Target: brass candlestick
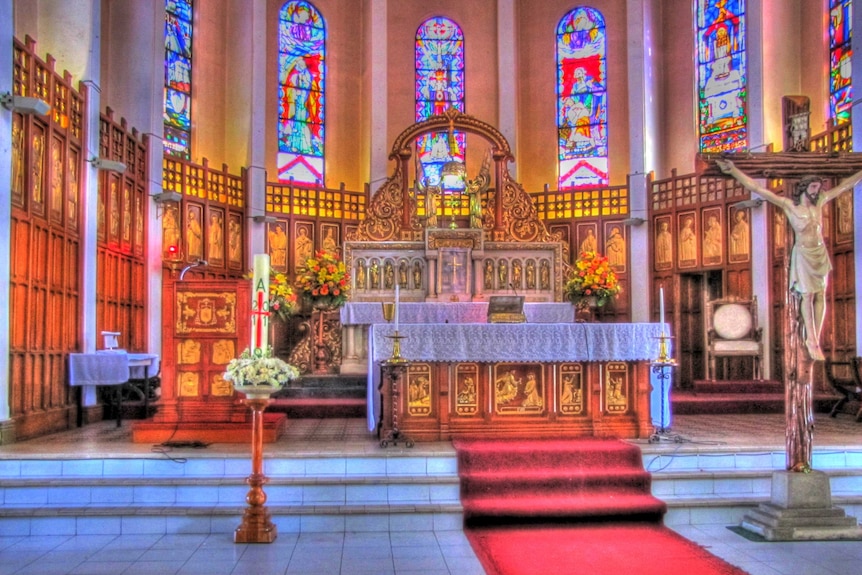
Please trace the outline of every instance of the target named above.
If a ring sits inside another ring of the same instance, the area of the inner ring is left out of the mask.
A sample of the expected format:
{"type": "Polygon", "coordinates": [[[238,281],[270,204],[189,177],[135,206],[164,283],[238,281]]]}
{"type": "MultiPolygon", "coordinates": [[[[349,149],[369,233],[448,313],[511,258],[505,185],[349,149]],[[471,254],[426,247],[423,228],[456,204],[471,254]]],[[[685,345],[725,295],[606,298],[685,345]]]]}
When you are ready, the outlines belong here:
{"type": "Polygon", "coordinates": [[[654,363],[659,363],[667,365],[676,365],[675,361],[669,354],[669,349],[668,340],[672,339],[671,337],[662,332],[658,338],[659,340],[659,355],[654,363]]]}
{"type": "MultiPolygon", "coordinates": [[[[405,336],[400,335],[397,324],[395,332],[393,335],[384,336],[393,340],[393,352],[391,357],[387,362],[398,363],[405,363],[408,361],[401,357],[400,344],[400,340],[405,338],[405,336]]],[[[391,323],[395,315],[395,303],[391,302],[382,302],[383,317],[386,321],[391,323]]]]}

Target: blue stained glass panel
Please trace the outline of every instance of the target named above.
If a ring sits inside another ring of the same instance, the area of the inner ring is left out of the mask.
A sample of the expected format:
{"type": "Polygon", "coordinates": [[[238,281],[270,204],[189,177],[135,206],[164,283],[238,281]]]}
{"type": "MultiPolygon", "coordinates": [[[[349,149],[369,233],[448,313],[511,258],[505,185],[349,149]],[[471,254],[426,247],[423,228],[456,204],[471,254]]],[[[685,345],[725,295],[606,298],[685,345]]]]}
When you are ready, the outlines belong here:
{"type": "Polygon", "coordinates": [[[605,21],[603,15],[595,9],[580,6],[568,12],[559,22],[556,32],[557,83],[556,81],[559,173],[558,182],[559,189],[608,185],[608,137],[607,130],[608,118],[605,21]]]}
{"type": "Polygon", "coordinates": [[[326,35],[325,24],[318,10],[307,1],[289,1],[282,6],[279,18],[279,81],[278,162],[279,180],[313,184],[323,181],[324,131],[324,119],[325,45],[326,35]]]}
{"type": "Polygon", "coordinates": [[[745,0],[697,0],[697,60],[700,148],[702,152],[727,152],[748,149],[747,126],[747,92],[745,0]]]}
{"type": "MultiPolygon", "coordinates": [[[[442,17],[436,17],[423,22],[417,30],[415,42],[415,121],[422,121],[434,115],[440,115],[450,108],[454,108],[463,113],[465,109],[464,36],[459,26],[452,20],[442,17]]],[[[422,174],[416,175],[428,185],[439,185],[442,165],[451,160],[464,162],[466,155],[466,134],[454,132],[452,142],[447,132],[423,135],[416,141],[416,150],[422,166],[422,174]]]]}
{"type": "Polygon", "coordinates": [[[190,157],[192,56],[193,14],[193,5],[191,0],[165,0],[165,90],[164,113],[164,140],[166,153],[186,159],[190,157]]]}
{"type": "Polygon", "coordinates": [[[831,0],[829,16],[830,52],[830,109],[831,117],[838,123],[849,121],[851,116],[852,90],[851,82],[852,70],[851,60],[852,52],[851,44],[852,30],[851,9],[853,0],[831,0]]]}

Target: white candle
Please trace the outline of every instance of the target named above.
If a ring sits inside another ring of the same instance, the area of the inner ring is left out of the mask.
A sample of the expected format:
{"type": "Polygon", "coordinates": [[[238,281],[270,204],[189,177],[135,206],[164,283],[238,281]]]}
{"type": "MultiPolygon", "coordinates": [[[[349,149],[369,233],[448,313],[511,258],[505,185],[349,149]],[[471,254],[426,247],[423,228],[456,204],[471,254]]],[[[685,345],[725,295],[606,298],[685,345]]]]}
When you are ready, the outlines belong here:
{"type": "Polygon", "coordinates": [[[395,326],[395,330],[398,331],[399,327],[399,309],[400,289],[400,285],[396,283],[395,290],[395,307],[394,316],[395,326]]]}
{"type": "Polygon", "coordinates": [[[254,255],[253,272],[252,311],[252,320],[251,354],[259,355],[265,352],[268,345],[269,301],[270,265],[270,256],[266,254],[258,254],[254,255]]]}
{"type": "Polygon", "coordinates": [[[660,322],[662,325],[662,332],[664,332],[665,317],[665,313],[664,296],[663,286],[660,286],[659,298],[660,300],[660,322]]]}

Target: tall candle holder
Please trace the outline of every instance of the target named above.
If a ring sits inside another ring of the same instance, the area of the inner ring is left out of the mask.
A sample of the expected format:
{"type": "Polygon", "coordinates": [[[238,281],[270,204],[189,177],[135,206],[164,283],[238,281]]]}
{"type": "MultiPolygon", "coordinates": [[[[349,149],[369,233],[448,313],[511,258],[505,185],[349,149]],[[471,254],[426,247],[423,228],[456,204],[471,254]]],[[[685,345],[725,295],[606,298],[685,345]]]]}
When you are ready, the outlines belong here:
{"type": "Polygon", "coordinates": [[[670,428],[665,421],[665,412],[668,407],[669,385],[671,381],[672,369],[677,366],[677,362],[669,354],[669,340],[673,338],[664,332],[664,323],[662,323],[662,333],[658,336],[659,344],[659,351],[658,358],[651,363],[651,368],[660,386],[661,403],[660,408],[660,425],[655,427],[654,432],[649,438],[649,443],[656,443],[664,439],[673,441],[681,444],[684,440],[681,435],[669,433],[670,428]]]}
{"type": "MultiPolygon", "coordinates": [[[[392,355],[387,361],[391,363],[405,363],[408,361],[405,358],[401,357],[401,339],[405,339],[406,336],[399,335],[398,322],[396,321],[394,334],[383,336],[393,340],[393,350],[392,355]]],[[[385,320],[390,324],[397,314],[397,300],[395,303],[391,302],[382,302],[383,315],[385,320]]]]}

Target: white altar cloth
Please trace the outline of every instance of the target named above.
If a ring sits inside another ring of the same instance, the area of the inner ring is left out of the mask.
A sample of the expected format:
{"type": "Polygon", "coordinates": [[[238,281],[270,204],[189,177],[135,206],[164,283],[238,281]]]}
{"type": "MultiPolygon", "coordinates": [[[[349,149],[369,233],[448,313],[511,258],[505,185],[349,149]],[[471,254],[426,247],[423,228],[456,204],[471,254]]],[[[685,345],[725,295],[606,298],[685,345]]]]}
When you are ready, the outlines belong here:
{"type": "MultiPolygon", "coordinates": [[[[399,323],[404,324],[483,323],[487,323],[488,302],[400,302],[399,307],[399,323]]],[[[567,323],[574,321],[574,307],[569,303],[539,302],[528,302],[523,305],[527,323],[567,323]]],[[[380,302],[348,302],[341,309],[341,325],[368,325],[385,323],[380,302]]]]}
{"type": "MultiPolygon", "coordinates": [[[[637,361],[648,361],[658,357],[662,324],[642,323],[588,323],[522,324],[451,324],[405,324],[400,326],[401,344],[401,356],[410,361],[443,362],[466,361],[487,362],[637,361]]],[[[386,337],[394,333],[394,325],[379,324],[370,326],[368,362],[367,411],[369,431],[375,431],[379,417],[379,363],[392,356],[392,340],[386,337]]]]}

